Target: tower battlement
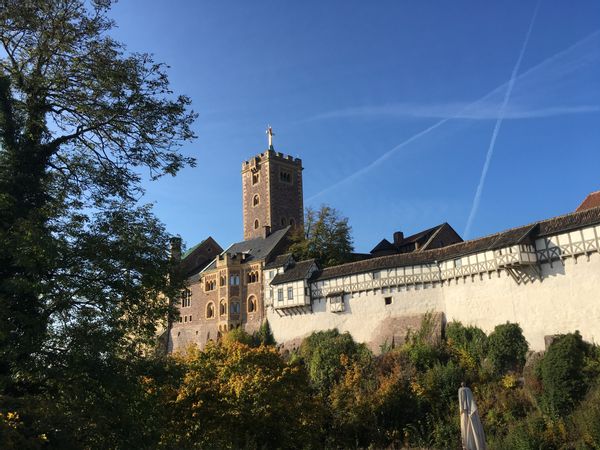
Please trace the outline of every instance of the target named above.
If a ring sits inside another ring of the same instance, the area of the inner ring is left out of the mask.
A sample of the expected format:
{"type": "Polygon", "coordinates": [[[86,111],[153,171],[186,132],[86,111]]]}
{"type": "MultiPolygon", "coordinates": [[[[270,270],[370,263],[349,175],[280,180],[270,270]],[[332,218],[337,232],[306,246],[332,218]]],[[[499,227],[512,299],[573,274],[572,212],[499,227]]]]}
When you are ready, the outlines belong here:
{"type": "Polygon", "coordinates": [[[303,227],[303,212],[302,159],[278,152],[271,148],[242,163],[242,175],[244,239],[251,239],[265,236],[270,232],[290,226],[303,227]]]}
{"type": "Polygon", "coordinates": [[[281,152],[277,152],[273,150],[266,150],[266,151],[257,155],[250,159],[243,162],[242,165],[242,172],[250,169],[254,167],[267,160],[277,160],[293,164],[302,165],[302,161],[300,158],[296,158],[290,155],[285,154],[281,152]]]}

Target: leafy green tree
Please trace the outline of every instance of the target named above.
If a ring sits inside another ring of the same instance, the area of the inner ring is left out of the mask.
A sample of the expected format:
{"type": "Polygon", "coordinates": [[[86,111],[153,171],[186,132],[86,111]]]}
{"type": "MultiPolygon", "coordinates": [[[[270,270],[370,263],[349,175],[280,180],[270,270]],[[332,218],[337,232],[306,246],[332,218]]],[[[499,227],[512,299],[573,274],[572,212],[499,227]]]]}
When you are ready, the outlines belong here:
{"type": "Polygon", "coordinates": [[[488,356],[493,367],[496,373],[500,374],[510,370],[514,371],[519,370],[524,366],[526,354],[528,350],[528,345],[521,328],[517,323],[498,324],[488,338],[488,356]]]}
{"type": "Polygon", "coordinates": [[[362,344],[357,344],[349,333],[341,333],[336,329],[324,331],[314,332],[303,341],[300,347],[300,354],[308,369],[308,373],[312,384],[321,394],[326,395],[331,389],[335,383],[339,382],[344,373],[344,368],[348,365],[347,361],[362,360],[371,360],[371,352],[362,344]]]}
{"type": "Polygon", "coordinates": [[[538,368],[542,384],[542,392],[540,401],[543,411],[554,417],[560,417],[570,412],[583,397],[587,390],[584,371],[586,347],[580,334],[577,332],[566,334],[555,339],[540,362],[538,368]]]}
{"type": "Polygon", "coordinates": [[[136,204],[142,193],[142,170],[152,178],[174,173],[194,160],[179,153],[180,144],[195,137],[190,127],[196,115],[189,111],[190,99],[172,94],[164,67],[147,54],[127,53],[124,46],[108,36],[114,24],[107,16],[110,0],[0,0],[0,249],[0,411],[9,411],[35,404],[40,405],[21,415],[25,427],[50,428],[48,439],[94,448],[106,430],[122,430],[119,437],[107,433],[107,446],[118,447],[137,433],[117,426],[119,414],[106,414],[110,410],[130,411],[119,404],[135,404],[139,391],[135,373],[159,326],[173,310],[172,304],[183,284],[166,252],[169,236],[148,207],[136,204]],[[68,437],[69,428],[58,423],[76,415],[79,424],[70,429],[78,438],[68,437]]]}
{"type": "Polygon", "coordinates": [[[233,340],[208,344],[204,351],[193,348],[185,355],[179,357],[179,363],[185,371],[182,381],[166,400],[164,411],[169,422],[168,433],[162,439],[165,448],[320,448],[321,428],[323,421],[321,406],[312,394],[304,369],[299,364],[286,364],[273,346],[252,347],[233,340]]]}
{"type": "Polygon", "coordinates": [[[293,237],[293,243],[290,250],[298,260],[302,260],[314,258],[321,266],[325,267],[350,262],[353,249],[353,243],[351,235],[351,228],[348,223],[348,218],[341,217],[337,210],[329,206],[324,205],[317,211],[307,207],[305,211],[304,230],[299,230],[293,237]]]}

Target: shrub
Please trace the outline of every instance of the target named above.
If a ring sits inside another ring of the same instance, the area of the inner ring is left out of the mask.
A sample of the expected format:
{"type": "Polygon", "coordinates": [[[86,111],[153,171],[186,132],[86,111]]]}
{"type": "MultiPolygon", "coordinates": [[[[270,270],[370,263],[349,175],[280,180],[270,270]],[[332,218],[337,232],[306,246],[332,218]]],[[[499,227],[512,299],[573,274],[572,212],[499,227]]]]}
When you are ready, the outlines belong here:
{"type": "Polygon", "coordinates": [[[508,323],[496,326],[494,330],[489,336],[487,342],[488,352],[488,356],[496,374],[502,374],[510,370],[519,371],[523,366],[525,362],[525,357],[528,350],[528,345],[523,335],[521,327],[516,323],[508,323]]]}
{"type": "Polygon", "coordinates": [[[585,398],[573,413],[573,422],[576,433],[585,444],[593,448],[600,448],[600,379],[597,383],[590,391],[585,398]]]}
{"type": "Polygon", "coordinates": [[[306,338],[300,346],[300,354],[307,366],[311,383],[321,394],[326,394],[330,391],[334,384],[338,382],[343,375],[344,370],[343,357],[347,357],[348,361],[361,360],[369,361],[372,356],[370,351],[362,344],[357,344],[348,332],[341,334],[337,329],[324,331],[315,332],[306,338]]]}
{"type": "Polygon", "coordinates": [[[568,413],[573,409],[577,402],[581,400],[585,394],[587,387],[584,377],[584,359],[586,351],[586,346],[578,332],[561,336],[553,342],[539,364],[539,373],[542,383],[542,392],[540,400],[540,405],[544,411],[551,416],[558,417],[568,413]]]}
{"type": "Polygon", "coordinates": [[[419,370],[424,371],[443,360],[447,359],[443,349],[438,340],[436,334],[437,333],[435,319],[431,313],[427,313],[423,318],[419,329],[415,331],[409,330],[406,337],[406,342],[401,350],[408,355],[413,365],[419,370]]]}
{"type": "Polygon", "coordinates": [[[446,326],[445,333],[448,345],[453,348],[466,350],[471,357],[478,363],[483,360],[486,354],[487,340],[487,336],[480,328],[473,326],[463,326],[461,322],[453,321],[446,326]]]}
{"type": "Polygon", "coordinates": [[[253,346],[254,342],[254,338],[241,328],[235,328],[224,334],[223,339],[224,343],[229,344],[235,342],[241,343],[249,346],[253,346]]]}

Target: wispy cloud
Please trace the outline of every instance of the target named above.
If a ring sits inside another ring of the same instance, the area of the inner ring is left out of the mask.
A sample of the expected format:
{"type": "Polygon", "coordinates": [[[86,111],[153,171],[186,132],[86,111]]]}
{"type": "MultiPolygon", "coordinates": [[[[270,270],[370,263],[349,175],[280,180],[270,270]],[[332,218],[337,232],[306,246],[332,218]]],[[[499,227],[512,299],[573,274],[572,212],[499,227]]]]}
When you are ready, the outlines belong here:
{"type": "MultiPolygon", "coordinates": [[[[600,104],[549,106],[534,108],[525,105],[527,97],[545,98],[574,73],[578,72],[600,61],[600,30],[597,30],[569,47],[549,57],[516,76],[513,85],[518,81],[517,90],[520,95],[512,95],[513,100],[520,96],[520,102],[507,105],[504,112],[504,119],[517,119],[549,117],[564,114],[573,114],[592,113],[600,111],[600,104]]],[[[399,151],[452,120],[463,119],[483,120],[498,119],[502,95],[508,88],[510,80],[495,88],[475,101],[452,103],[437,105],[416,105],[407,103],[381,106],[357,107],[323,113],[310,118],[309,120],[340,118],[345,117],[373,117],[383,115],[390,115],[406,117],[439,118],[436,122],[385,152],[370,163],[349,176],[338,181],[308,198],[309,202],[369,172],[399,151]]]]}
{"type": "Polygon", "coordinates": [[[479,206],[483,189],[495,147],[496,142],[506,111],[515,82],[527,47],[528,45],[541,2],[541,0],[538,0],[530,23],[517,60],[511,74],[503,101],[492,134],[486,157],[470,212],[465,229],[464,234],[465,238],[469,238],[473,221],[477,213],[479,206]]]}
{"type": "MultiPolygon", "coordinates": [[[[439,104],[425,104],[403,103],[380,106],[369,106],[349,108],[343,110],[324,113],[314,116],[312,120],[371,116],[375,117],[422,118],[482,120],[495,120],[499,118],[500,106],[497,102],[485,101],[473,103],[458,102],[439,104]]],[[[523,105],[509,105],[504,112],[503,119],[525,119],[549,117],[561,115],[589,113],[600,111],[600,104],[534,107],[523,105]]]]}

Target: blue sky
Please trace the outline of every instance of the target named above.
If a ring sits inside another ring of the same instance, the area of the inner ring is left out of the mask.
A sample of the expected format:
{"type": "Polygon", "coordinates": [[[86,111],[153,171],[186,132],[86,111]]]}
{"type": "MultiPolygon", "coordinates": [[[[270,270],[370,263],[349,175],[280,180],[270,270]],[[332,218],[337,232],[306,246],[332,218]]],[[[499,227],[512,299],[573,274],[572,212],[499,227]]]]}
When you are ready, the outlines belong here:
{"type": "Polygon", "coordinates": [[[304,159],[304,205],[316,207],[325,202],[350,218],[357,251],[366,251],[398,229],[408,234],[448,221],[462,236],[472,238],[572,211],[589,191],[600,190],[600,2],[594,1],[425,1],[419,2],[397,1],[153,1],[131,0],[118,2],[110,13],[119,26],[113,34],[133,51],[147,51],[170,66],[169,73],[175,92],[189,94],[199,115],[195,128],[199,138],[182,150],[198,159],[198,167],[184,169],[177,177],[146,184],[145,202],[155,202],[155,211],[172,233],[181,235],[190,247],[210,234],[224,247],[242,238],[241,186],[240,162],[267,149],[265,127],[273,125],[275,149],[304,159]]]}

